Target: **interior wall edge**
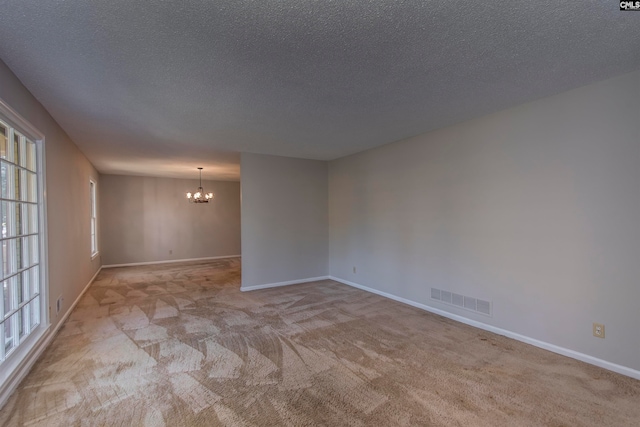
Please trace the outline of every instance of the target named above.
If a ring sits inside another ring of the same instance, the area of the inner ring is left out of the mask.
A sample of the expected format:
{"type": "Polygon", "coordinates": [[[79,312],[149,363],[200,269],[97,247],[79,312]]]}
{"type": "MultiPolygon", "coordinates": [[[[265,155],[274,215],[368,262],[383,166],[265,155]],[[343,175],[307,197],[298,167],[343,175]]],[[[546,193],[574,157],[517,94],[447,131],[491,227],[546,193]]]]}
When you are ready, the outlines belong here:
{"type": "Polygon", "coordinates": [[[272,284],[295,283],[305,278],[325,277],[328,273],[328,235],[328,162],[324,161],[247,153],[241,153],[241,220],[242,290],[272,284]]]}
{"type": "Polygon", "coordinates": [[[314,277],[287,281],[272,283],[262,284],[242,287],[239,289],[243,292],[279,287],[301,284],[319,281],[326,280],[330,278],[330,276],[320,276],[318,277],[314,277]]]}

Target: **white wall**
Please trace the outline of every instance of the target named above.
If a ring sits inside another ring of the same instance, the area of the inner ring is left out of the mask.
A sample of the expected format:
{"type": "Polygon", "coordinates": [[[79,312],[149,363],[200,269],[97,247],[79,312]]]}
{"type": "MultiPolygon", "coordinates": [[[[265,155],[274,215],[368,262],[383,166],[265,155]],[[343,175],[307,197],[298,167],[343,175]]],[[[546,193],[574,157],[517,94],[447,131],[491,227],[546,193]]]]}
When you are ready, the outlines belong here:
{"type": "Polygon", "coordinates": [[[100,192],[100,210],[103,264],[107,265],[240,255],[240,182],[202,181],[205,192],[214,192],[215,198],[207,204],[188,203],[185,193],[195,191],[199,184],[198,180],[112,175],[101,175],[100,192]]]}
{"type": "Polygon", "coordinates": [[[328,275],[328,221],[327,162],[243,153],[241,157],[242,229],[242,288],[321,277],[328,275]]]}
{"type": "MultiPolygon", "coordinates": [[[[0,98],[41,132],[45,135],[46,159],[46,193],[48,232],[48,277],[49,288],[48,301],[44,301],[50,308],[50,335],[69,311],[72,304],[80,294],[100,267],[101,261],[99,257],[91,260],[89,180],[93,180],[99,184],[98,173],[88,160],[38,101],[30,93],[4,63],[0,60],[0,98]],[[60,312],[56,314],[55,303],[59,296],[63,297],[64,301],[60,312]]],[[[0,386],[0,406],[7,390],[8,381],[0,386]]]]}
{"type": "Polygon", "coordinates": [[[640,127],[640,71],[416,137],[331,162],[329,171],[330,275],[640,371],[640,127]],[[490,318],[430,300],[430,286],[493,301],[494,315],[490,318]],[[606,339],[592,337],[592,321],[606,324],[606,339]]]}

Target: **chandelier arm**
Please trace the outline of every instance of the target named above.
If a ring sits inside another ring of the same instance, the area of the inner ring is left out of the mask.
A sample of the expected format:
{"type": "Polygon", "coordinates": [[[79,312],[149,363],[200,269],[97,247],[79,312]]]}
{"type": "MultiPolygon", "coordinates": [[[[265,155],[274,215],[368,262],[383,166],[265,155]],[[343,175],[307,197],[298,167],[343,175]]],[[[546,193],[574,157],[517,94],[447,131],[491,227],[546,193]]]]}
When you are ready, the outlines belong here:
{"type": "Polygon", "coordinates": [[[213,193],[205,193],[202,184],[202,167],[198,167],[199,173],[199,186],[196,192],[192,194],[193,193],[187,192],[187,198],[189,202],[196,203],[209,203],[210,199],[213,199],[213,193]]]}

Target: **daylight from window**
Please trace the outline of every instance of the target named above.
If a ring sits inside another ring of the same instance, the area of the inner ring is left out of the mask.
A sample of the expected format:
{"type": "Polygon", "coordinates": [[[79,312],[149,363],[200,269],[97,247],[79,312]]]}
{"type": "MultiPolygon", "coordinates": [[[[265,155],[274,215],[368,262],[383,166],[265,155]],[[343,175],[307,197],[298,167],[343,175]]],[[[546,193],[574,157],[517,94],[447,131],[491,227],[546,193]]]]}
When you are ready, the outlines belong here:
{"type": "Polygon", "coordinates": [[[94,257],[98,254],[97,233],[97,220],[96,197],[96,185],[94,181],[90,181],[90,199],[91,207],[90,205],[91,219],[91,256],[94,257]]]}
{"type": "Polygon", "coordinates": [[[37,154],[37,144],[4,121],[0,120],[0,167],[1,173],[0,216],[1,220],[0,251],[1,262],[0,275],[2,290],[0,297],[0,364],[36,329],[40,322],[40,303],[41,287],[39,257],[40,250],[37,154]]]}

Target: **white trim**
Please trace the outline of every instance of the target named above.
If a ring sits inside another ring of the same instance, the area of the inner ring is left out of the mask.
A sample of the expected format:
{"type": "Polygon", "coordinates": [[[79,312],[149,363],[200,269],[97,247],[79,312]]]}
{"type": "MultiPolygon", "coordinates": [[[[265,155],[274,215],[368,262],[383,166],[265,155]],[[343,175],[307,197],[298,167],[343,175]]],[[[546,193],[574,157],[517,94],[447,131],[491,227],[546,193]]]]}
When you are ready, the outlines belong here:
{"type": "Polygon", "coordinates": [[[41,140],[45,139],[45,135],[41,132],[27,120],[15,110],[4,101],[0,98],[0,111],[6,116],[7,120],[11,121],[13,126],[18,128],[21,133],[25,133],[32,139],[37,140],[41,140]]]}
{"type": "Polygon", "coordinates": [[[103,267],[100,267],[58,323],[53,331],[48,326],[43,334],[25,357],[21,361],[7,381],[0,386],[0,409],[4,406],[11,395],[17,387],[30,371],[34,364],[49,345],[59,330],[63,325],[80,300],[89,288],[103,267]]]}
{"type": "MultiPolygon", "coordinates": [[[[10,373],[0,386],[0,410],[4,406],[6,402],[30,370],[45,349],[49,345],[51,327],[42,325],[42,331],[32,333],[26,339],[35,338],[35,341],[29,346],[16,348],[16,352],[10,355],[18,359],[10,373]]],[[[3,363],[12,363],[8,357],[3,363]]],[[[8,369],[12,369],[11,368],[4,366],[8,369]]]]}
{"type": "Polygon", "coordinates": [[[89,178],[90,200],[91,205],[90,208],[90,235],[91,239],[90,246],[90,250],[91,260],[94,260],[99,254],[98,231],[98,223],[97,182],[91,177],[89,178]]]}
{"type": "Polygon", "coordinates": [[[328,276],[331,280],[378,295],[442,316],[458,322],[510,338],[565,356],[640,380],[640,371],[572,350],[506,330],[464,317],[417,302],[362,285],[332,276],[328,276]]]}
{"type": "Polygon", "coordinates": [[[272,283],[268,284],[265,284],[249,286],[241,287],[240,290],[244,292],[249,291],[278,287],[306,283],[324,280],[330,279],[330,276],[318,276],[320,277],[315,277],[303,279],[272,283]]]}
{"type": "Polygon", "coordinates": [[[40,318],[39,326],[30,333],[12,352],[2,363],[3,367],[0,377],[0,408],[4,405],[11,394],[31,368],[44,349],[50,342],[51,331],[49,314],[48,249],[47,206],[46,165],[45,135],[4,101],[0,98],[0,112],[3,122],[12,127],[35,143],[37,164],[36,171],[38,190],[38,221],[40,292],[40,318]]]}
{"type": "Polygon", "coordinates": [[[103,265],[102,268],[108,268],[127,267],[131,266],[152,265],[159,264],[176,263],[194,261],[198,261],[213,260],[231,258],[241,258],[241,255],[227,255],[225,256],[207,257],[199,258],[181,259],[171,260],[155,261],[147,262],[129,263],[119,264],[103,265]]]}
{"type": "Polygon", "coordinates": [[[49,299],[49,272],[48,255],[49,251],[48,226],[48,211],[47,207],[48,201],[47,183],[46,176],[46,144],[44,136],[38,140],[37,148],[39,149],[38,166],[39,203],[39,225],[41,232],[39,233],[41,241],[41,268],[40,277],[42,282],[41,289],[41,323],[50,326],[49,299]]]}

